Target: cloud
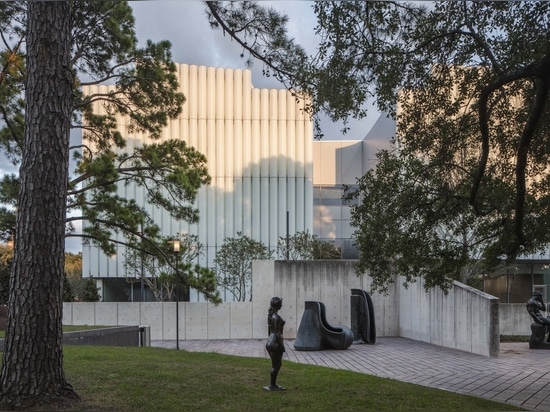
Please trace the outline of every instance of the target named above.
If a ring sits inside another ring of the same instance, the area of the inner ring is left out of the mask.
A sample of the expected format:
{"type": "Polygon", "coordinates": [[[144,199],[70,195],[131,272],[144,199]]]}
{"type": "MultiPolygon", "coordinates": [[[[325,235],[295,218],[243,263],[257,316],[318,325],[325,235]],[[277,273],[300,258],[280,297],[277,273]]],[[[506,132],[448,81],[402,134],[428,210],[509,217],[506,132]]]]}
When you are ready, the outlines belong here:
{"type": "MultiPolygon", "coordinates": [[[[130,2],[136,21],[136,30],[141,46],[149,39],[155,41],[168,40],[172,43],[173,61],[180,63],[239,69],[246,69],[246,58],[240,58],[242,48],[221,31],[211,29],[206,16],[204,3],[196,1],[157,0],[159,1],[148,1],[130,2]]],[[[288,16],[288,34],[310,54],[316,53],[318,41],[314,33],[316,18],[312,8],[314,1],[264,1],[262,5],[268,6],[288,16]]],[[[380,115],[374,107],[369,112],[368,119],[352,120],[348,123],[349,131],[345,134],[341,133],[343,122],[334,123],[326,118],[322,118],[321,123],[325,140],[362,140],[380,115]]],[[[262,64],[256,61],[251,68],[253,86],[259,88],[279,88],[283,87],[275,78],[262,76],[262,64]]]]}

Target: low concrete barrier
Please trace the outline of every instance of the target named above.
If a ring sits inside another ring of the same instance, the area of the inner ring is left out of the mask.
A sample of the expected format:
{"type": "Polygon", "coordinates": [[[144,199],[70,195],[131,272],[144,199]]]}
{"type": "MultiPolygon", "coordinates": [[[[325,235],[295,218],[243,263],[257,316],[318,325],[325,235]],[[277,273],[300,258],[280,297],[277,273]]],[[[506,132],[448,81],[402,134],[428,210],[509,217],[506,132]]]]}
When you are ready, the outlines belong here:
{"type": "Polygon", "coordinates": [[[88,330],[69,332],[65,332],[63,335],[63,344],[72,346],[81,345],[108,346],[140,346],[139,336],[140,330],[139,326],[120,326],[122,327],[103,328],[88,330]]]}
{"type": "Polygon", "coordinates": [[[498,356],[500,349],[499,322],[499,299],[476,289],[456,281],[446,295],[441,289],[436,288],[425,291],[423,281],[419,280],[407,287],[400,286],[399,293],[399,336],[492,357],[498,356]]]}
{"type": "Polygon", "coordinates": [[[517,336],[531,336],[531,331],[530,326],[532,322],[532,319],[527,311],[525,303],[505,303],[507,304],[500,303],[500,335],[517,336]]]}
{"type": "MultiPolygon", "coordinates": [[[[93,329],[70,332],[65,332],[63,335],[63,345],[72,345],[70,346],[81,345],[108,346],[140,346],[140,326],[120,326],[118,327],[93,329]]],[[[0,339],[0,351],[4,350],[4,339],[0,339]]]]}
{"type": "MultiPolygon", "coordinates": [[[[328,324],[350,326],[350,303],[351,289],[370,290],[371,278],[365,275],[358,276],[355,271],[355,261],[253,261],[253,297],[251,302],[226,302],[217,306],[206,302],[179,302],[179,319],[176,318],[176,302],[158,302],[64,303],[63,323],[67,325],[150,325],[151,340],[172,340],[176,338],[176,325],[179,329],[179,339],[265,339],[267,335],[267,313],[271,296],[282,296],[283,306],[280,313],[285,320],[285,339],[295,339],[306,301],[319,301],[325,304],[328,324]]],[[[372,294],[377,336],[400,336],[488,356],[497,356],[499,349],[499,299],[457,282],[447,296],[439,288],[426,292],[420,280],[404,288],[402,278],[397,278],[395,283],[389,286],[388,294],[372,294]]]]}

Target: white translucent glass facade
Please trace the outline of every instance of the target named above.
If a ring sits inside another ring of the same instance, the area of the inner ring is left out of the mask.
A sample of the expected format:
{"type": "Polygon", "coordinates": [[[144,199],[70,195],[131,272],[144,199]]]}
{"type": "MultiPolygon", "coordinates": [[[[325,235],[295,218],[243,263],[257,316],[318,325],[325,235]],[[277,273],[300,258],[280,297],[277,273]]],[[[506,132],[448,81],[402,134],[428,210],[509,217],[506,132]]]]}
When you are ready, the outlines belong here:
{"type": "MultiPolygon", "coordinates": [[[[211,266],[216,252],[226,237],[235,237],[238,231],[275,249],[279,236],[286,236],[288,211],[290,234],[306,230],[313,232],[313,127],[310,118],[303,111],[304,102],[300,102],[287,90],[257,89],[252,86],[250,71],[217,68],[181,64],[179,68],[180,87],[186,98],[182,114],[164,129],[163,139],[183,139],[207,157],[209,173],[212,178],[210,186],[201,188],[195,203],[200,212],[200,223],[192,224],[171,219],[166,212],[149,206],[149,211],[166,236],[182,233],[197,234],[201,243],[206,246],[206,252],[198,263],[211,266]]],[[[117,254],[111,257],[105,256],[96,246],[83,246],[83,275],[98,278],[125,278],[123,261],[124,247],[119,245],[117,254]]],[[[128,148],[150,142],[144,135],[127,133],[126,120],[122,117],[118,119],[121,133],[127,137],[128,148]]],[[[145,206],[144,190],[132,186],[121,186],[118,194],[131,198],[145,206]]],[[[85,93],[94,93],[107,87],[85,89],[85,93]]],[[[102,108],[97,104],[93,110],[101,114],[102,108]]],[[[191,301],[200,298],[192,295],[191,301]]]]}

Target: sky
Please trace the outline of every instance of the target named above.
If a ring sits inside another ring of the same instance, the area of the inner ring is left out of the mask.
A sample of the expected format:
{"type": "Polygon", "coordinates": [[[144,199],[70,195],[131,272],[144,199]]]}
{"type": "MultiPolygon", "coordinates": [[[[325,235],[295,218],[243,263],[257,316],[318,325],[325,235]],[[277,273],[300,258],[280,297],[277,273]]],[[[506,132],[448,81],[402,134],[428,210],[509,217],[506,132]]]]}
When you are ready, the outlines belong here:
{"type": "MultiPolygon", "coordinates": [[[[136,22],[136,32],[141,45],[148,39],[155,41],[168,40],[172,43],[173,61],[180,63],[239,69],[250,69],[252,73],[252,82],[255,88],[282,88],[283,86],[272,77],[262,76],[262,62],[255,62],[251,68],[246,66],[246,58],[239,57],[243,49],[220,30],[214,30],[210,28],[205,11],[205,6],[202,1],[162,0],[151,0],[147,1],[131,1],[130,4],[133,9],[136,22]]],[[[262,4],[273,8],[289,17],[288,26],[289,35],[311,55],[316,52],[318,42],[314,33],[316,21],[312,6],[314,1],[288,1],[261,1],[262,4]]],[[[325,140],[358,140],[364,138],[379,116],[378,112],[373,107],[372,115],[360,121],[351,121],[349,125],[350,129],[344,136],[341,132],[342,124],[330,122],[327,118],[321,121],[325,140]]]]}

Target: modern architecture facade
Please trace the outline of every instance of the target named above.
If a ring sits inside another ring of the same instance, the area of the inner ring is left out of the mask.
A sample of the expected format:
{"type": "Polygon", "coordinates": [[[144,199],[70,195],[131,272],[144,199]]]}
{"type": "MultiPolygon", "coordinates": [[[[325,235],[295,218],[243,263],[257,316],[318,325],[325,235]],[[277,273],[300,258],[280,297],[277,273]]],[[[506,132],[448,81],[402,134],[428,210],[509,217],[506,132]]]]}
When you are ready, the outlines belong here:
{"type": "MultiPolygon", "coordinates": [[[[345,186],[353,186],[359,178],[376,165],[376,151],[389,147],[396,133],[396,123],[383,114],[361,140],[313,140],[313,123],[304,110],[306,102],[284,89],[257,89],[252,86],[250,71],[187,65],[178,65],[180,89],[186,97],[182,114],[165,128],[162,139],[183,139],[207,157],[212,184],[199,190],[195,206],[200,210],[200,221],[197,225],[173,220],[167,213],[149,206],[149,211],[166,236],[175,236],[180,233],[196,234],[206,250],[196,263],[212,267],[214,257],[226,238],[237,236],[238,231],[276,250],[278,238],[301,231],[313,232],[320,240],[332,242],[340,248],[343,259],[354,259],[359,256],[353,241],[353,229],[350,224],[350,205],[342,199],[345,186]]],[[[525,302],[533,289],[540,290],[548,301],[550,290],[550,248],[535,256],[527,256],[505,267],[496,275],[485,277],[475,286],[501,299],[503,303],[525,302]]],[[[93,276],[101,289],[103,301],[140,300],[139,286],[128,278],[124,265],[124,246],[118,246],[115,256],[107,256],[94,246],[86,244],[83,248],[83,276],[93,276]]],[[[117,121],[130,149],[134,146],[150,142],[142,133],[127,133],[127,120],[121,117],[117,121]]],[[[118,194],[132,198],[146,207],[145,195],[140,188],[120,186],[118,194]]],[[[107,85],[86,88],[85,93],[108,90],[107,85]]],[[[103,108],[97,103],[93,111],[102,114],[103,108]]],[[[200,295],[191,293],[190,300],[201,300],[200,295]]],[[[148,293],[145,300],[153,300],[153,295],[148,293]]]]}
{"type": "MultiPolygon", "coordinates": [[[[363,140],[313,141],[313,122],[304,110],[306,102],[285,89],[259,89],[252,87],[250,71],[208,67],[182,64],[178,66],[180,87],[186,98],[182,114],[165,128],[162,139],[183,139],[207,157],[211,185],[200,188],[195,204],[201,213],[198,225],[173,220],[166,212],[150,207],[149,211],[166,236],[175,236],[180,233],[196,234],[206,250],[196,263],[212,267],[216,252],[228,237],[235,237],[241,232],[275,250],[280,237],[304,231],[315,234],[322,240],[334,242],[341,250],[343,258],[357,258],[357,251],[353,244],[350,223],[350,205],[342,201],[343,185],[353,185],[375,162],[375,152],[382,147],[387,147],[395,129],[394,121],[382,116],[363,140]]],[[[101,290],[103,301],[140,300],[139,285],[128,278],[124,265],[125,246],[119,245],[115,256],[107,256],[94,245],[83,245],[83,276],[93,276],[101,290]]],[[[129,147],[150,142],[142,133],[127,133],[126,118],[119,117],[117,121],[129,147]]],[[[118,194],[136,199],[139,204],[147,207],[144,191],[130,185],[120,187],[118,194]]],[[[107,85],[87,88],[86,93],[106,91],[107,85]]],[[[192,292],[189,300],[201,300],[201,296],[192,292]]],[[[97,103],[93,110],[100,114],[104,109],[97,103]]],[[[152,295],[148,293],[145,300],[152,300],[152,295]]]]}
{"type": "MultiPolygon", "coordinates": [[[[209,173],[212,179],[211,184],[200,189],[195,204],[200,212],[200,222],[196,224],[173,220],[165,211],[150,207],[149,211],[161,228],[164,235],[175,236],[180,233],[195,234],[205,247],[205,252],[197,263],[210,267],[217,251],[227,237],[236,237],[239,232],[265,244],[272,249],[276,248],[279,237],[301,231],[313,232],[313,127],[311,119],[304,110],[306,102],[287,90],[257,89],[252,86],[250,71],[187,65],[183,64],[178,66],[180,87],[186,98],[182,114],[165,128],[162,139],[183,139],[207,157],[209,173]]],[[[93,245],[84,245],[83,250],[83,276],[94,276],[105,300],[121,299],[114,289],[129,288],[123,260],[125,247],[119,245],[115,256],[107,256],[93,245]]],[[[127,133],[126,118],[120,117],[116,120],[127,141],[127,149],[150,142],[142,133],[127,133]]],[[[140,204],[147,207],[143,191],[131,185],[119,189],[121,195],[133,198],[140,204]]],[[[93,93],[107,86],[86,89],[85,93],[93,93]]],[[[103,108],[97,103],[93,111],[102,113],[103,108]]],[[[192,300],[201,298],[191,295],[192,300]]]]}
{"type": "Polygon", "coordinates": [[[313,200],[313,230],[320,240],[331,242],[341,249],[342,259],[358,259],[358,252],[353,241],[353,229],[350,224],[350,209],[352,204],[342,199],[345,187],[353,188],[359,178],[376,165],[376,153],[381,149],[389,149],[391,139],[395,133],[395,122],[383,113],[364,137],[360,140],[322,140],[313,142],[313,183],[314,187],[313,200]]]}

